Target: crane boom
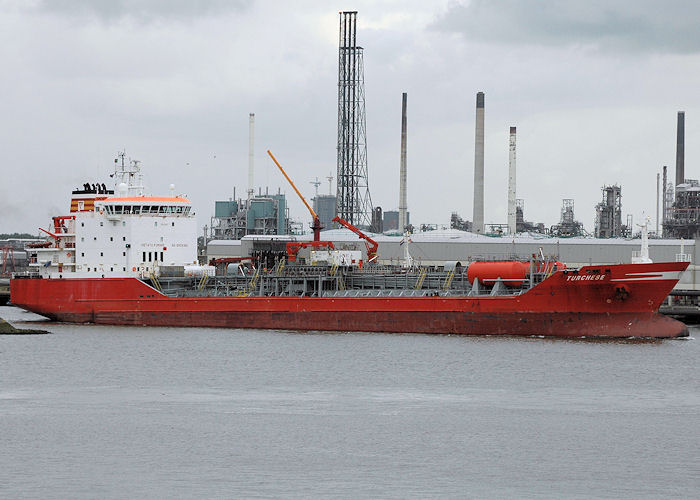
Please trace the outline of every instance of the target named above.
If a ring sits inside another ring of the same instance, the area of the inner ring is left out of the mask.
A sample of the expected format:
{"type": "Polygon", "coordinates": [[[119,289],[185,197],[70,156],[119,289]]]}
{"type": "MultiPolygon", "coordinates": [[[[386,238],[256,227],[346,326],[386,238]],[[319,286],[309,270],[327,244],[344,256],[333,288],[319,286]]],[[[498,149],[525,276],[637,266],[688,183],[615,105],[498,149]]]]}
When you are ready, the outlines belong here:
{"type": "Polygon", "coordinates": [[[322,228],[319,217],[316,213],[308,203],[304,197],[297,188],[291,179],[277,160],[270,150],[266,150],[268,154],[279,169],[297,194],[301,199],[312,216],[313,220],[313,224],[312,227],[314,235],[314,241],[320,241],[320,232],[322,228]]]}
{"type": "Polygon", "coordinates": [[[315,212],[297,188],[291,179],[287,174],[270,150],[267,150],[267,152],[284,176],[301,199],[311,214],[314,219],[319,218],[315,212]]]}
{"type": "Polygon", "coordinates": [[[378,248],[378,243],[365,234],[355,226],[348,222],[338,216],[336,216],[332,221],[338,223],[350,230],[356,234],[362,239],[364,239],[367,248],[367,252],[368,262],[375,262],[378,256],[377,252],[378,248]]]}

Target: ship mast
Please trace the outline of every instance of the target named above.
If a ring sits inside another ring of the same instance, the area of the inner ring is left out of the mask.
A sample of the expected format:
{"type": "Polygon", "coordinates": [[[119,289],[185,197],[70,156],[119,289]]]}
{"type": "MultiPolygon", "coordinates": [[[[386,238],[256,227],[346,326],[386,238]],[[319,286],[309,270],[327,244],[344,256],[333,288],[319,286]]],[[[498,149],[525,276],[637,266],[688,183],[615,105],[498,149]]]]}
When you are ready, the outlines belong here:
{"type": "Polygon", "coordinates": [[[114,173],[110,176],[114,178],[115,192],[127,196],[144,196],[143,175],[141,172],[141,161],[130,159],[126,162],[126,155],[125,151],[120,151],[114,161],[114,173]],[[126,188],[124,192],[119,187],[123,184],[126,188]]]}

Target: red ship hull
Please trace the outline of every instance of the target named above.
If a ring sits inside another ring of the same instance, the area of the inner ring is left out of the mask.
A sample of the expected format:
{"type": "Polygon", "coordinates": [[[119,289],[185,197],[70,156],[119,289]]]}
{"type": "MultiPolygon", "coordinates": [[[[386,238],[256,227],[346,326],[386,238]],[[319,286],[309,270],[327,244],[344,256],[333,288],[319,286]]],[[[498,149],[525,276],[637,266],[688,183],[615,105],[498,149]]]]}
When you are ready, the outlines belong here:
{"type": "Polygon", "coordinates": [[[639,337],[664,338],[688,336],[687,326],[658,313],[659,307],[687,267],[688,263],[659,263],[598,266],[586,266],[576,271],[558,272],[525,293],[513,296],[427,297],[167,297],[139,280],[131,278],[15,279],[11,280],[11,301],[15,305],[59,321],[122,325],[179,326],[274,329],[313,331],[415,332],[425,333],[491,335],[537,335],[561,337],[639,337]]]}

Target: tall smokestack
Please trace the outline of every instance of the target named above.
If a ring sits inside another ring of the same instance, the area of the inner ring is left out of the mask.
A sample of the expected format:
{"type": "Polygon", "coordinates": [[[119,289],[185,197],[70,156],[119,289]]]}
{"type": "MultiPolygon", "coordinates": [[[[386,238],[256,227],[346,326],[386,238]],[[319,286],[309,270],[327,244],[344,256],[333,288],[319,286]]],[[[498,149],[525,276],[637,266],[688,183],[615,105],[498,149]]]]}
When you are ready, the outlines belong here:
{"type": "Polygon", "coordinates": [[[400,182],[399,205],[399,225],[398,229],[400,233],[404,233],[407,223],[407,168],[406,161],[407,139],[407,93],[403,92],[402,97],[401,139],[400,166],[400,182]]]}
{"type": "Polygon", "coordinates": [[[657,196],[656,203],[656,232],[655,232],[657,239],[659,236],[659,205],[660,197],[659,193],[660,187],[660,175],[657,171],[656,182],[656,192],[657,196]]]}
{"type": "Polygon", "coordinates": [[[508,228],[509,234],[514,234],[517,232],[516,217],[516,127],[510,127],[509,148],[509,166],[508,189],[508,228]]]}
{"type": "Polygon", "coordinates": [[[662,185],[663,183],[662,202],[662,235],[665,236],[665,232],[663,228],[663,224],[665,223],[666,217],[666,208],[667,200],[666,202],[667,192],[667,166],[663,166],[663,178],[662,185]]]}
{"type": "Polygon", "coordinates": [[[474,181],[473,214],[473,232],[483,235],[484,229],[484,105],[485,97],[483,92],[478,92],[476,96],[476,119],[475,142],[474,181]]]}
{"type": "Polygon", "coordinates": [[[249,117],[249,158],[248,181],[248,199],[252,198],[254,194],[254,130],[255,114],[250,112],[249,117]]]}
{"type": "Polygon", "coordinates": [[[683,184],[685,182],[684,173],[684,111],[679,111],[677,117],[677,133],[676,156],[676,190],[679,184],[683,184]]]}

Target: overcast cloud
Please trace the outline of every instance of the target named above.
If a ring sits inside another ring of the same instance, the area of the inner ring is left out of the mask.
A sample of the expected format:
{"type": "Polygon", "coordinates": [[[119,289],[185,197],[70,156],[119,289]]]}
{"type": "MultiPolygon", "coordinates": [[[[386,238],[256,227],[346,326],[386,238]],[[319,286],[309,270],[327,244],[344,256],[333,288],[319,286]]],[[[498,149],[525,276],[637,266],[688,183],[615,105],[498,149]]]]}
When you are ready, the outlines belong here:
{"type": "Polygon", "coordinates": [[[252,0],[96,0],[41,0],[33,7],[36,11],[60,15],[80,17],[90,17],[94,16],[107,23],[117,22],[127,19],[142,23],[157,21],[168,21],[172,20],[187,21],[201,17],[220,15],[246,9],[252,4],[252,0]]]}
{"type": "Polygon", "coordinates": [[[67,210],[70,190],[84,182],[105,181],[118,149],[143,162],[148,188],[155,194],[166,193],[170,182],[193,199],[201,226],[209,223],[215,201],[244,193],[247,182],[248,112],[256,112],[256,185],[289,193],[292,218],[307,222],[308,215],[264,152],[271,148],[307,196],[313,196],[312,179],[335,175],[336,151],[338,10],[358,10],[358,41],[365,49],[369,180],[373,202],[387,210],[397,209],[398,195],[401,91],[408,92],[408,199],[412,222],[448,224],[452,210],[471,220],[475,93],[486,92],[486,222],[505,223],[509,126],[518,126],[518,198],[524,198],[526,220],[558,223],[562,198],[574,198],[576,216],[591,231],[602,184],[621,183],[624,211],[640,221],[643,212],[654,217],[656,174],[665,163],[674,177],[676,111],[686,110],[686,176],[698,177],[700,59],[697,32],[691,24],[700,13],[693,2],[636,2],[422,2],[359,2],[145,1],[127,0],[98,2],[58,1],[0,1],[0,52],[4,76],[0,81],[0,146],[2,161],[0,232],[36,231],[56,208],[67,210]]]}
{"type": "Polygon", "coordinates": [[[467,3],[453,3],[434,25],[437,29],[459,33],[471,40],[500,44],[563,45],[582,45],[597,48],[603,51],[632,51],[674,53],[696,53],[700,48],[700,32],[697,28],[697,21],[700,17],[700,3],[694,0],[671,0],[662,2],[655,0],[622,1],[616,0],[541,0],[537,1],[509,0],[492,1],[484,0],[474,0],[467,3]]]}

